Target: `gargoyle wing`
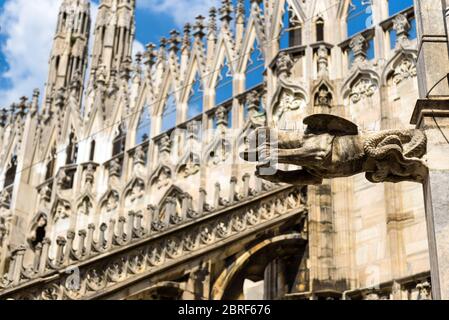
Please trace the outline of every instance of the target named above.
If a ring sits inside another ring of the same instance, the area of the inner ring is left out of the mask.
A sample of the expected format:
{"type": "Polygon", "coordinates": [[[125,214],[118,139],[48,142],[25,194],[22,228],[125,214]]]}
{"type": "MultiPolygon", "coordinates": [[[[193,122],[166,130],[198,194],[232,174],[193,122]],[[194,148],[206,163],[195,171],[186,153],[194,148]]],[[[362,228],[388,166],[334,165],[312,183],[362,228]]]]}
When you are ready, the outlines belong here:
{"type": "Polygon", "coordinates": [[[341,117],[333,115],[327,114],[314,114],[303,119],[303,123],[307,126],[306,133],[315,134],[328,133],[337,136],[354,135],[358,135],[358,129],[357,125],[350,121],[341,117]]]}

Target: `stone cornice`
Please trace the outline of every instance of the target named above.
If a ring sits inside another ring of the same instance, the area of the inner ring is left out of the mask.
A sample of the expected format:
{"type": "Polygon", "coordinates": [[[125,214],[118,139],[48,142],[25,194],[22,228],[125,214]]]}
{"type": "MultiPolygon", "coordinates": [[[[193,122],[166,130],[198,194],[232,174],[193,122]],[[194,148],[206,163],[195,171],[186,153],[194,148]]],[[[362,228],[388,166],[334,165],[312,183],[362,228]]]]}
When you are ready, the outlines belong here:
{"type": "MultiPolygon", "coordinates": [[[[285,187],[225,208],[207,216],[195,219],[190,222],[142,239],[135,239],[128,244],[96,255],[83,261],[74,261],[68,265],[62,265],[53,271],[45,273],[34,280],[30,279],[13,288],[7,288],[0,293],[0,297],[10,297],[23,292],[30,293],[34,299],[48,299],[48,289],[56,294],[49,296],[58,299],[79,299],[102,294],[105,288],[119,288],[135,278],[146,277],[209,251],[241,239],[246,235],[266,228],[299,214],[304,218],[307,211],[301,196],[301,190],[297,187],[285,187]],[[80,290],[84,288],[85,292],[72,292],[70,288],[66,288],[67,280],[72,276],[66,270],[78,270],[81,278],[80,290]],[[104,286],[92,284],[92,272],[104,274],[100,280],[110,285],[104,286]]],[[[18,299],[27,298],[22,295],[18,299]]]]}

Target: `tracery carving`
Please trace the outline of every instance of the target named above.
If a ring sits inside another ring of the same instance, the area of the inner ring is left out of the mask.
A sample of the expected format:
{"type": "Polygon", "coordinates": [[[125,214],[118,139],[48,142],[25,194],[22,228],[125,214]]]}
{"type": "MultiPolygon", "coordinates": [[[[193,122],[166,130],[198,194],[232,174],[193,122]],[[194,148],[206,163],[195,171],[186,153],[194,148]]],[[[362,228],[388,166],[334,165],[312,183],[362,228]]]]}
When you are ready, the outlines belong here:
{"type": "Polygon", "coordinates": [[[400,83],[404,80],[406,80],[410,78],[416,77],[417,73],[416,65],[414,61],[412,61],[409,59],[403,59],[399,65],[394,69],[393,79],[393,83],[396,84],[396,85],[400,83]]]}
{"type": "Polygon", "coordinates": [[[377,89],[377,85],[371,78],[367,77],[361,77],[352,87],[349,96],[352,103],[357,103],[361,101],[363,99],[373,96],[377,89]]]}
{"type": "Polygon", "coordinates": [[[153,178],[151,184],[156,186],[157,189],[161,189],[170,185],[171,183],[172,176],[171,171],[168,167],[163,166],[161,167],[160,167],[156,174],[153,178]]]}

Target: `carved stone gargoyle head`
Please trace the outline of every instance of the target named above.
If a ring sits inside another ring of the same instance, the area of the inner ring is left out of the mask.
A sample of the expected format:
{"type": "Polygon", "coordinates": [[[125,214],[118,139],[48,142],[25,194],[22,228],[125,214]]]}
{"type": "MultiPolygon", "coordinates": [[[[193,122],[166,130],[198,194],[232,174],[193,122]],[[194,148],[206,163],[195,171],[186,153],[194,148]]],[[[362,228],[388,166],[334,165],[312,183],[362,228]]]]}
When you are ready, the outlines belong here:
{"type": "Polygon", "coordinates": [[[427,139],[423,131],[402,129],[374,132],[360,133],[357,126],[349,120],[329,114],[316,114],[307,117],[302,121],[306,126],[305,131],[289,131],[266,127],[257,128],[249,137],[249,148],[239,155],[245,160],[257,163],[256,175],[268,181],[302,185],[313,184],[321,184],[323,179],[342,177],[347,177],[364,172],[368,180],[374,183],[407,181],[422,182],[427,174],[427,167],[421,159],[426,153],[427,139]],[[299,170],[285,171],[276,168],[278,164],[290,164],[303,167],[299,170]]]}

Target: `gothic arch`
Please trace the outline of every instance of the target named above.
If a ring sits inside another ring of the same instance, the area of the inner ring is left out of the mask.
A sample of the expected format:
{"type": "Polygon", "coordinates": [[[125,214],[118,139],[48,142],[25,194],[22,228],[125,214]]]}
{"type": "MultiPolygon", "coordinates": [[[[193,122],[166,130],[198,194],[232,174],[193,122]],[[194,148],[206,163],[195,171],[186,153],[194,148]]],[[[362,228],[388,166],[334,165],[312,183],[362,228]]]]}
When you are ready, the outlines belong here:
{"type": "Polygon", "coordinates": [[[139,177],[135,177],[129,181],[125,187],[123,192],[123,196],[121,200],[122,204],[122,207],[127,207],[127,201],[131,194],[134,193],[133,197],[139,198],[143,198],[145,193],[146,187],[145,183],[143,179],[139,177]]]}
{"type": "Polygon", "coordinates": [[[314,106],[324,106],[324,104],[328,104],[325,106],[327,106],[331,107],[334,101],[335,103],[335,96],[334,92],[333,87],[326,79],[323,79],[317,84],[313,87],[311,97],[313,97],[313,102],[314,106]],[[317,98],[319,98],[321,97],[328,100],[327,103],[321,102],[317,102],[317,98]],[[323,90],[324,90],[328,93],[324,96],[319,93],[323,90]]]}
{"type": "Polygon", "coordinates": [[[159,201],[158,203],[159,211],[159,216],[160,220],[165,221],[169,221],[170,218],[174,218],[171,216],[166,216],[171,213],[178,217],[182,216],[181,215],[182,209],[182,199],[185,193],[182,189],[175,185],[171,185],[169,189],[165,193],[159,201]],[[167,204],[170,204],[170,200],[173,200],[174,208],[174,212],[167,211],[167,204]]]}
{"type": "MultiPolygon", "coordinates": [[[[202,60],[202,58],[193,47],[192,52],[189,58],[187,65],[186,73],[185,74],[184,89],[181,94],[180,101],[186,104],[189,98],[192,88],[193,82],[198,74],[201,85],[204,89],[207,83],[206,79],[207,74],[204,69],[205,68],[201,65],[205,63],[202,60]]],[[[197,45],[194,43],[194,47],[197,45]]]]}
{"type": "Polygon", "coordinates": [[[151,286],[135,294],[134,296],[138,300],[176,300],[181,299],[183,294],[185,290],[185,283],[182,283],[170,281],[164,281],[151,286]]]}
{"type": "Polygon", "coordinates": [[[300,234],[292,233],[293,234],[282,235],[269,239],[264,240],[259,243],[248,250],[247,250],[240,256],[227,268],[221,273],[215,282],[212,289],[211,298],[214,300],[222,300],[227,289],[240,271],[245,267],[252,257],[259,253],[263,252],[267,252],[267,259],[270,252],[277,256],[277,253],[273,249],[280,245],[284,248],[289,246],[298,247],[304,246],[304,239],[300,234]]]}
{"type": "MultiPolygon", "coordinates": [[[[227,63],[227,66],[231,75],[235,74],[235,55],[233,51],[233,44],[228,42],[224,37],[220,37],[217,43],[217,48],[215,51],[215,58],[212,64],[211,69],[211,75],[209,78],[208,88],[215,88],[219,80],[220,75],[225,62],[227,63]]],[[[223,31],[221,34],[223,35],[223,31]]]]}
{"type": "Polygon", "coordinates": [[[166,187],[171,184],[173,178],[173,174],[174,170],[172,166],[160,164],[158,166],[153,172],[150,176],[149,181],[148,187],[151,188],[154,186],[159,189],[166,187]]]}
{"type": "Polygon", "coordinates": [[[392,58],[389,59],[384,68],[382,73],[381,80],[382,85],[386,85],[390,78],[397,78],[393,81],[401,81],[405,78],[413,77],[416,76],[416,69],[417,51],[415,50],[401,48],[400,50],[396,51],[392,58]],[[408,65],[404,65],[405,62],[408,65]]]}
{"type": "Polygon", "coordinates": [[[175,82],[173,76],[170,71],[168,71],[162,83],[161,89],[159,93],[159,98],[153,110],[153,115],[155,120],[154,129],[152,129],[154,135],[163,131],[163,118],[165,110],[170,107],[169,103],[173,103],[174,110],[168,111],[174,113],[174,121],[173,126],[177,126],[176,125],[178,121],[179,103],[179,92],[178,87],[175,82]]]}
{"type": "Polygon", "coordinates": [[[345,81],[342,87],[342,95],[344,99],[350,99],[353,103],[357,103],[365,97],[370,97],[378,91],[380,82],[380,77],[374,70],[362,68],[358,66],[345,81]]]}
{"type": "Polygon", "coordinates": [[[129,131],[129,138],[133,143],[130,145],[134,146],[138,145],[149,139],[151,135],[152,114],[150,104],[146,102],[142,104],[138,104],[138,108],[136,108],[135,116],[130,120],[129,131]],[[147,139],[144,139],[143,134],[147,135],[147,139]],[[149,119],[143,119],[143,117],[147,117],[149,119]],[[148,124],[144,121],[148,121],[148,124]]]}
{"type": "Polygon", "coordinates": [[[186,178],[190,176],[195,175],[200,172],[200,159],[201,159],[199,155],[193,152],[186,152],[183,156],[179,161],[175,169],[177,176],[182,176],[180,177],[186,178]]]}
{"type": "Polygon", "coordinates": [[[282,25],[283,19],[285,13],[285,5],[288,5],[288,9],[292,14],[292,19],[296,18],[298,22],[302,24],[306,19],[306,15],[303,10],[299,4],[299,1],[285,0],[280,0],[275,3],[274,12],[271,19],[272,31],[269,38],[272,39],[277,39],[280,35],[281,31],[284,26],[282,25]]]}
{"type": "MultiPolygon", "coordinates": [[[[247,70],[247,66],[250,59],[250,55],[256,44],[258,44],[260,50],[263,55],[264,61],[266,55],[265,48],[262,44],[266,42],[265,36],[263,28],[258,24],[260,23],[259,18],[255,15],[257,11],[251,6],[251,14],[249,19],[245,30],[246,30],[243,41],[243,45],[241,48],[240,58],[238,64],[236,68],[237,72],[245,73],[247,70]]],[[[256,8],[260,8],[257,5],[256,8]]]]}
{"type": "Polygon", "coordinates": [[[116,219],[119,215],[119,210],[121,197],[119,191],[109,188],[103,195],[98,202],[97,213],[98,211],[98,225],[105,224],[109,226],[110,219],[116,219]]]}
{"type": "MultiPolygon", "coordinates": [[[[195,95],[194,89],[197,84],[198,86],[198,90],[202,89],[203,93],[206,84],[205,75],[201,67],[201,64],[196,54],[192,54],[189,62],[185,80],[184,85],[184,89],[181,96],[182,106],[185,108],[182,108],[182,117],[183,121],[187,121],[196,116],[189,116],[190,105],[191,97],[195,95]]],[[[201,99],[200,103],[201,105],[201,112],[198,112],[197,115],[204,112],[204,104],[203,102],[204,98],[204,94],[202,94],[199,99],[201,99]]]]}
{"type": "Polygon", "coordinates": [[[73,132],[77,137],[81,137],[81,130],[82,126],[81,122],[80,115],[79,113],[74,111],[70,108],[69,108],[65,110],[63,114],[64,116],[62,124],[57,124],[62,127],[60,133],[60,138],[63,143],[64,143],[64,141],[68,139],[69,135],[73,132]]]}
{"type": "Polygon", "coordinates": [[[90,193],[86,192],[77,199],[76,204],[76,229],[79,230],[83,229],[86,230],[89,223],[93,223],[95,215],[96,209],[96,203],[94,197],[90,193]]]}

